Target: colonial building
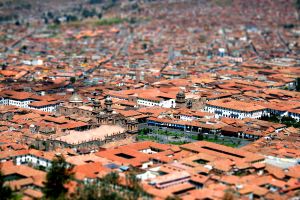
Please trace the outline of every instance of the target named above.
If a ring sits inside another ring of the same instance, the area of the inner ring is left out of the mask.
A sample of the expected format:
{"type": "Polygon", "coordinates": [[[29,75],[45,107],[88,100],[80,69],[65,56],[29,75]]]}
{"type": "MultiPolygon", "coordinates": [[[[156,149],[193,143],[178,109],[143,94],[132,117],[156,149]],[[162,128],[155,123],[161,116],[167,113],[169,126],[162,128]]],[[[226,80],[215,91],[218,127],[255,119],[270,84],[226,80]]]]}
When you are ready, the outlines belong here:
{"type": "Polygon", "coordinates": [[[212,113],[214,113],[217,118],[222,117],[236,118],[240,119],[249,118],[253,118],[258,119],[265,115],[267,111],[266,108],[260,105],[254,103],[248,102],[239,101],[232,99],[227,98],[229,99],[222,99],[210,101],[207,102],[205,107],[205,111],[212,113]]]}
{"type": "Polygon", "coordinates": [[[46,112],[55,112],[60,102],[56,101],[52,98],[48,96],[39,96],[32,93],[27,92],[7,91],[2,91],[0,94],[0,104],[5,105],[10,105],[25,108],[38,110],[46,112]]]}
{"type": "Polygon", "coordinates": [[[137,98],[137,105],[145,107],[152,107],[157,106],[167,108],[174,108],[176,105],[174,97],[171,96],[166,94],[161,93],[161,94],[156,95],[148,94],[140,94],[137,98]]]}
{"type": "Polygon", "coordinates": [[[292,109],[288,111],[288,116],[298,121],[299,123],[300,119],[300,109],[292,109]]]}
{"type": "Polygon", "coordinates": [[[100,127],[83,131],[74,131],[74,130],[67,132],[64,135],[47,140],[48,147],[49,149],[62,148],[67,148],[78,149],[76,150],[83,148],[94,149],[98,149],[99,147],[100,146],[113,141],[126,138],[127,134],[127,129],[122,127],[118,125],[101,125],[100,127]]]}
{"type": "Polygon", "coordinates": [[[61,102],[56,102],[52,101],[54,102],[40,101],[37,101],[30,103],[28,106],[29,109],[33,109],[42,111],[47,112],[55,112],[60,103],[61,102]]]}
{"type": "Polygon", "coordinates": [[[75,119],[84,118],[88,121],[91,122],[93,127],[97,127],[100,125],[121,125],[129,128],[131,133],[135,133],[137,130],[137,124],[133,119],[128,119],[124,116],[117,112],[112,109],[112,105],[113,103],[111,98],[107,96],[102,105],[99,100],[95,100],[91,103],[87,104],[84,103],[82,98],[76,93],[75,93],[70,97],[69,101],[61,105],[58,109],[58,113],[69,117],[75,119]]]}

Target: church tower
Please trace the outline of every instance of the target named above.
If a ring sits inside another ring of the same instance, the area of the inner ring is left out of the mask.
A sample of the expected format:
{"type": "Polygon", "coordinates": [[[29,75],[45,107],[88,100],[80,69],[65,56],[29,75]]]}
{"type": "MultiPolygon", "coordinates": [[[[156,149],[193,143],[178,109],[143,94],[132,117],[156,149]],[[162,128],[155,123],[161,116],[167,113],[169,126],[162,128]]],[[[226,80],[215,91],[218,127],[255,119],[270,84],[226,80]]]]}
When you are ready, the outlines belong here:
{"type": "Polygon", "coordinates": [[[96,99],[93,103],[93,111],[95,112],[99,112],[101,108],[101,106],[100,101],[96,99]]]}
{"type": "Polygon", "coordinates": [[[106,112],[108,113],[112,113],[112,99],[109,97],[107,97],[104,102],[106,112]]]}
{"type": "Polygon", "coordinates": [[[185,95],[183,91],[179,91],[176,96],[176,101],[175,99],[176,104],[176,108],[184,108],[185,106],[185,95]]]}

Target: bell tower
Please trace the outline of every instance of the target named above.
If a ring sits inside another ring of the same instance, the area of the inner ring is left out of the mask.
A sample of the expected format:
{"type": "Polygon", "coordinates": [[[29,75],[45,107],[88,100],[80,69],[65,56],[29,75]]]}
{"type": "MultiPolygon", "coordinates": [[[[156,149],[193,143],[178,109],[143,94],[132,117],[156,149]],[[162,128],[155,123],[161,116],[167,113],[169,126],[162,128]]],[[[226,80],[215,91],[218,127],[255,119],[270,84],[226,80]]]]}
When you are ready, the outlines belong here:
{"type": "Polygon", "coordinates": [[[176,104],[176,108],[181,108],[185,107],[185,95],[183,91],[179,91],[176,96],[176,101],[175,99],[176,104]]]}
{"type": "Polygon", "coordinates": [[[105,102],[104,100],[105,109],[107,113],[112,113],[112,99],[110,97],[106,97],[105,102]]]}
{"type": "Polygon", "coordinates": [[[100,101],[99,100],[95,100],[93,103],[93,111],[98,112],[100,111],[101,107],[100,101]]]}

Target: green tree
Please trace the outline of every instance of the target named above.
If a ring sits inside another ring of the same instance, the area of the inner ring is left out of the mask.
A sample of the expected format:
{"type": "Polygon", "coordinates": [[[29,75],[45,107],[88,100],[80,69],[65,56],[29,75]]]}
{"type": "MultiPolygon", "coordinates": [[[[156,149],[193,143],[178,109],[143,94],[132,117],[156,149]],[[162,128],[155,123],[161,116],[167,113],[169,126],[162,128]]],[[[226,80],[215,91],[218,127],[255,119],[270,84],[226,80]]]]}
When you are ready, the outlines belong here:
{"type": "Polygon", "coordinates": [[[98,4],[103,3],[103,0],[89,0],[89,3],[92,4],[98,4]]]}
{"type": "Polygon", "coordinates": [[[68,165],[65,160],[62,156],[58,156],[52,161],[52,165],[47,174],[45,186],[43,190],[44,194],[47,199],[63,199],[66,193],[67,193],[67,189],[65,186],[66,183],[68,183],[72,176],[71,169],[71,167],[68,167],[68,165]]]}
{"type": "Polygon", "coordinates": [[[76,77],[71,77],[70,80],[70,81],[73,85],[76,81],[76,77]]]}
{"type": "Polygon", "coordinates": [[[214,140],[217,141],[218,139],[218,135],[216,133],[214,136],[214,140]]]}
{"type": "Polygon", "coordinates": [[[77,193],[79,194],[76,197],[77,200],[96,200],[101,196],[100,193],[99,186],[94,183],[89,183],[85,185],[81,188],[78,188],[77,193]]]}
{"type": "Polygon", "coordinates": [[[103,183],[112,185],[114,190],[116,188],[114,187],[118,184],[119,180],[119,174],[115,172],[112,172],[108,174],[104,177],[103,182],[103,183]]]}
{"type": "Polygon", "coordinates": [[[78,193],[79,193],[76,199],[81,200],[123,200],[126,198],[123,198],[119,191],[115,190],[111,190],[109,186],[104,184],[104,183],[97,184],[95,183],[88,183],[90,184],[86,184],[82,189],[80,189],[78,193]]]}
{"type": "MultiPolygon", "coordinates": [[[[300,77],[299,77],[297,78],[296,79],[296,91],[300,91],[300,77]]],[[[300,0],[298,1],[300,2],[300,0]]],[[[300,3],[299,3],[299,4],[300,4],[300,3]]]]}
{"type": "MultiPolygon", "coordinates": [[[[298,13],[299,15],[300,8],[300,0],[295,0],[295,6],[298,13]]],[[[299,18],[300,16],[297,17],[299,18]]]]}
{"type": "Polygon", "coordinates": [[[117,186],[119,179],[119,174],[115,172],[112,172],[103,177],[99,183],[92,183],[86,184],[82,189],[81,187],[78,191],[78,200],[108,200],[106,199],[113,200],[121,200],[125,199],[122,195],[123,189],[122,191],[122,187],[117,188],[116,186],[117,186]]]}
{"type": "Polygon", "coordinates": [[[144,133],[144,129],[141,129],[139,133],[142,135],[146,134],[144,133]]]}
{"type": "Polygon", "coordinates": [[[127,195],[127,199],[131,200],[135,200],[138,199],[144,195],[142,194],[146,194],[145,193],[139,179],[136,177],[136,173],[132,171],[130,171],[130,172],[126,174],[126,184],[128,188],[127,195]]]}
{"type": "Polygon", "coordinates": [[[101,196],[97,199],[102,200],[124,200],[124,199],[120,193],[116,191],[107,190],[105,187],[102,187],[101,194],[101,196]]]}
{"type": "Polygon", "coordinates": [[[148,46],[147,43],[143,43],[142,48],[142,49],[146,50],[148,46]]]}
{"type": "Polygon", "coordinates": [[[1,171],[0,172],[0,200],[4,200],[11,199],[14,197],[12,189],[8,186],[7,186],[4,184],[5,180],[4,182],[4,177],[1,171]]]}
{"type": "Polygon", "coordinates": [[[82,16],[85,18],[92,17],[96,15],[97,14],[95,9],[94,8],[90,10],[86,9],[85,8],[82,12],[82,16]]]}
{"type": "Polygon", "coordinates": [[[203,134],[198,134],[198,138],[197,139],[201,141],[204,140],[203,134]]]}

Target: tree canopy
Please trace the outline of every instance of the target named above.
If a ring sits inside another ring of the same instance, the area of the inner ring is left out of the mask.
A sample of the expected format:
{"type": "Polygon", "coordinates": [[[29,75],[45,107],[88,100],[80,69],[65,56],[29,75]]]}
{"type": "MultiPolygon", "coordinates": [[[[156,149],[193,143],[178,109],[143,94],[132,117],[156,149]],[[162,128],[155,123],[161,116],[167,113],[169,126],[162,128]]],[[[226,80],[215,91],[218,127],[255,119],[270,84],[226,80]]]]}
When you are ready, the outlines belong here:
{"type": "Polygon", "coordinates": [[[111,172],[105,176],[99,181],[91,183],[86,184],[81,188],[78,189],[78,200],[104,200],[108,199],[113,200],[135,200],[145,195],[145,193],[140,183],[140,181],[133,172],[127,173],[125,178],[126,180],[126,186],[120,185],[119,182],[120,178],[118,172],[111,172]]]}
{"type": "MultiPolygon", "coordinates": [[[[299,76],[296,80],[296,91],[300,91],[300,79],[299,76]]],[[[300,0],[299,0],[299,1],[300,1],[300,0]]]]}
{"type": "Polygon", "coordinates": [[[3,183],[5,182],[4,177],[1,171],[0,172],[0,200],[3,200],[12,199],[14,195],[13,196],[13,192],[12,189],[8,186],[7,186],[3,183]]]}
{"type": "Polygon", "coordinates": [[[58,156],[52,161],[52,165],[49,170],[47,174],[45,186],[43,191],[46,198],[49,199],[55,199],[64,198],[65,194],[67,193],[67,189],[64,185],[70,180],[72,176],[71,172],[71,168],[68,167],[68,165],[65,160],[62,156],[58,156]]]}

